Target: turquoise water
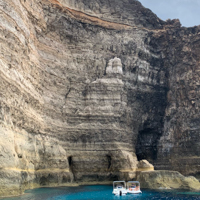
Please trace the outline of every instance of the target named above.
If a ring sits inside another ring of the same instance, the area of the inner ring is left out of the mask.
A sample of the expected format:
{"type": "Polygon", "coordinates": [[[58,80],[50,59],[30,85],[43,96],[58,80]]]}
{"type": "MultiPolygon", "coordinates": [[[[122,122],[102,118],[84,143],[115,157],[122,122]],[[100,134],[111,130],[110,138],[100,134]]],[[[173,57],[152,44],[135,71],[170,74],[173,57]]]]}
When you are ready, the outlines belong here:
{"type": "Polygon", "coordinates": [[[0,200],[196,200],[200,200],[200,191],[199,193],[183,191],[166,191],[146,190],[142,190],[142,194],[129,194],[125,196],[116,196],[112,195],[112,186],[102,185],[96,185],[92,186],[88,186],[70,187],[48,188],[44,188],[29,190],[27,190],[23,196],[10,198],[4,198],[0,200]]]}

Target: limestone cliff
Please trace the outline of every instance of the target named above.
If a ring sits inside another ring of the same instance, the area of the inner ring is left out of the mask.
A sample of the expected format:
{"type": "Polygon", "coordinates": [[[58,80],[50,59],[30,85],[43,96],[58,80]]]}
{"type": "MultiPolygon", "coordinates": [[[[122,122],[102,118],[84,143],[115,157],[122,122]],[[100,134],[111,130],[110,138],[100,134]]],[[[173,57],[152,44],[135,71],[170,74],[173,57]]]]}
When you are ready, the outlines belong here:
{"type": "Polygon", "coordinates": [[[110,181],[122,178],[130,179],[134,178],[137,168],[138,160],[146,159],[152,162],[156,168],[165,169],[175,169],[185,174],[199,174],[198,135],[199,131],[198,94],[199,48],[200,28],[196,27],[187,29],[180,26],[179,21],[175,20],[164,22],[149,10],[145,8],[136,0],[83,0],[0,0],[0,119],[0,195],[8,195],[21,193],[24,189],[46,185],[62,185],[74,182],[89,181],[110,181]],[[180,160],[185,165],[179,165],[180,160]]]}

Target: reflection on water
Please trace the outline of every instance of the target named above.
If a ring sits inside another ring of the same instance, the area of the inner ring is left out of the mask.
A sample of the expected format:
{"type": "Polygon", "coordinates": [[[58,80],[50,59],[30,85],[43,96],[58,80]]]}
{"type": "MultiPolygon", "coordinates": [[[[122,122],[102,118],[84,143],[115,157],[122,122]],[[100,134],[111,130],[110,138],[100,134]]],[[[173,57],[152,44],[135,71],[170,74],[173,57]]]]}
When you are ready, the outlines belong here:
{"type": "Polygon", "coordinates": [[[142,190],[143,194],[129,194],[125,196],[116,196],[112,195],[112,186],[103,185],[95,185],[93,186],[88,186],[70,187],[48,188],[43,188],[31,190],[27,190],[24,195],[19,197],[6,198],[0,199],[3,200],[134,200],[188,200],[200,200],[200,191],[199,193],[195,192],[181,191],[166,191],[146,190],[142,190]]]}

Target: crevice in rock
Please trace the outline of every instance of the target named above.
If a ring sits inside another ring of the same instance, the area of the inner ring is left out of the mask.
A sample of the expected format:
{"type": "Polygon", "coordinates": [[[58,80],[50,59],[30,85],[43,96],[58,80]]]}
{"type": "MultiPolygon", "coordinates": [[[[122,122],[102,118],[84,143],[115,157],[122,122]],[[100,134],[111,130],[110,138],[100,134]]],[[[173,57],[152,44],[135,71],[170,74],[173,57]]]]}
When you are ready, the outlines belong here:
{"type": "Polygon", "coordinates": [[[18,158],[22,158],[22,154],[18,154],[18,158]]]}
{"type": "Polygon", "coordinates": [[[72,156],[69,156],[68,158],[69,168],[71,172],[72,170],[72,156]]]}
{"type": "Polygon", "coordinates": [[[65,97],[66,100],[71,90],[71,87],[66,94],[65,97]]]}
{"type": "Polygon", "coordinates": [[[70,156],[66,159],[68,159],[69,169],[69,170],[72,174],[73,178],[72,178],[75,182],[76,180],[76,179],[74,171],[73,158],[74,157],[70,156]]]}
{"type": "Polygon", "coordinates": [[[111,167],[111,165],[112,159],[110,155],[106,155],[108,163],[108,169],[107,167],[108,171],[111,167]]]}
{"type": "Polygon", "coordinates": [[[139,131],[138,136],[136,147],[136,153],[138,161],[145,159],[153,163],[157,158],[157,150],[158,152],[157,145],[161,135],[157,130],[149,128],[142,129],[144,130],[139,131]]]}

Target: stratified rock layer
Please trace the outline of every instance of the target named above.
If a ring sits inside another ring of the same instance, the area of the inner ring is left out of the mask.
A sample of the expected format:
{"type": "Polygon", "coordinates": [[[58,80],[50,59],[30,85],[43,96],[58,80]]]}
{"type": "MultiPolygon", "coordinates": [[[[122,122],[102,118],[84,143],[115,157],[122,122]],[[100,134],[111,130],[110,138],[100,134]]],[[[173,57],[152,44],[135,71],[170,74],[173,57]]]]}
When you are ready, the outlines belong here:
{"type": "Polygon", "coordinates": [[[54,0],[0,0],[0,142],[0,195],[14,195],[22,193],[24,189],[48,185],[63,185],[75,182],[96,181],[110,181],[123,178],[132,179],[136,175],[138,160],[146,159],[153,163],[156,168],[175,169],[185,174],[191,173],[198,174],[198,138],[199,128],[198,99],[199,31],[198,27],[188,29],[182,28],[177,20],[163,22],[154,14],[150,10],[146,9],[136,0],[99,0],[95,1],[91,0],[84,1],[54,0]],[[180,159],[185,165],[178,165],[180,159]]]}
{"type": "MultiPolygon", "coordinates": [[[[200,42],[199,44],[200,31],[200,27],[187,28],[176,28],[169,30],[166,35],[168,44],[167,46],[165,41],[163,39],[159,46],[165,53],[164,65],[168,68],[168,82],[167,105],[165,112],[164,127],[163,133],[158,143],[157,148],[158,148],[157,161],[153,164],[160,169],[170,169],[178,171],[185,175],[194,175],[199,178],[199,164],[200,159],[199,148],[199,132],[200,128],[199,123],[200,118],[199,111],[200,104],[199,103],[199,72],[200,68],[199,64],[200,58],[199,53],[200,42]]],[[[163,38],[159,33],[156,37],[163,38]]]]}
{"type": "Polygon", "coordinates": [[[138,182],[139,180],[142,187],[142,188],[157,189],[176,189],[195,190],[200,190],[200,184],[198,180],[194,177],[192,176],[186,177],[180,174],[179,172],[173,171],[158,170],[156,171],[142,171],[138,177],[138,182]]]}

